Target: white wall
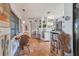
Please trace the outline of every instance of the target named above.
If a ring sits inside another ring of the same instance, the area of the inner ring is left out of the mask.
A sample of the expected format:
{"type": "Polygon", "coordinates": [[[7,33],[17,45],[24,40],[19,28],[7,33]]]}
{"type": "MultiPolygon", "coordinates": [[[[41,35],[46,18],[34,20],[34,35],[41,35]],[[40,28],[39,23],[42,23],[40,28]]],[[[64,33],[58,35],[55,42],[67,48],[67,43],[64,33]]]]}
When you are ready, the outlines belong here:
{"type": "Polygon", "coordinates": [[[72,3],[65,3],[64,6],[64,16],[70,16],[70,20],[69,21],[65,21],[65,26],[64,30],[65,32],[70,34],[71,36],[71,53],[72,51],[71,55],[73,55],[73,16],[72,18],[73,12],[73,7],[72,3]]]}

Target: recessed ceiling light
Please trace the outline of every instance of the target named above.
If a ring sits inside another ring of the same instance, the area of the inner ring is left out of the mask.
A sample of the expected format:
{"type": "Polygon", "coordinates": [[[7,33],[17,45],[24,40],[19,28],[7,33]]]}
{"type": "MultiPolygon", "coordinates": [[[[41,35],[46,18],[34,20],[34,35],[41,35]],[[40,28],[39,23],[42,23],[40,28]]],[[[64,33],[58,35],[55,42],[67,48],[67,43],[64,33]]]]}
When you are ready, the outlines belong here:
{"type": "Polygon", "coordinates": [[[22,11],[25,11],[25,9],[22,9],[22,11]]]}
{"type": "Polygon", "coordinates": [[[50,14],[52,12],[48,11],[47,10],[47,14],[50,14]]]}

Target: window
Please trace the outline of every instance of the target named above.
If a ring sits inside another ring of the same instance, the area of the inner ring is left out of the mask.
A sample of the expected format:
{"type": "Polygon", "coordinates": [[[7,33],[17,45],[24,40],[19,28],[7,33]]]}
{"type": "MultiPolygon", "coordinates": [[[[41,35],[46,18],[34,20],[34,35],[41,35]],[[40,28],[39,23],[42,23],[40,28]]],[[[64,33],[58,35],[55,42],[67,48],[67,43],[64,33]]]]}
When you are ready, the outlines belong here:
{"type": "Polygon", "coordinates": [[[19,33],[19,18],[17,18],[13,13],[10,17],[10,25],[11,37],[12,38],[19,33]]]}

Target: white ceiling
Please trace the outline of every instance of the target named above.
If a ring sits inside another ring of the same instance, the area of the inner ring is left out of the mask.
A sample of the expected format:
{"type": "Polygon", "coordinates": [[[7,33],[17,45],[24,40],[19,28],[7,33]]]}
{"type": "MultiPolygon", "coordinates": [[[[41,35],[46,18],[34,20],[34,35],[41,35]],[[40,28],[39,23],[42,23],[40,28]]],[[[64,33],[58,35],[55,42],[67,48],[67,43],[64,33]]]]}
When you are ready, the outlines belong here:
{"type": "Polygon", "coordinates": [[[64,14],[64,4],[62,3],[18,3],[16,4],[10,4],[13,11],[16,15],[22,19],[27,18],[31,18],[35,17],[39,18],[40,17],[47,16],[47,12],[50,11],[51,12],[50,15],[54,15],[56,17],[63,16],[64,14]],[[25,13],[24,11],[23,13],[22,9],[26,9],[25,13]]]}

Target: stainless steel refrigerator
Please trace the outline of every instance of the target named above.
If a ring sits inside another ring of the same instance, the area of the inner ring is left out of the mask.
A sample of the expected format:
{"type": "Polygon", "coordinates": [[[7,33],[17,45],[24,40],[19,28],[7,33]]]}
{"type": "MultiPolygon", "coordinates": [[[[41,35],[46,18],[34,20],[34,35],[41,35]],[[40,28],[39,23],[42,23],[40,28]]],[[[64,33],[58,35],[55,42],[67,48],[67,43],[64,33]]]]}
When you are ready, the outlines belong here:
{"type": "Polygon", "coordinates": [[[74,37],[73,42],[73,48],[74,54],[75,56],[79,56],[79,3],[74,3],[73,6],[73,27],[74,25],[73,30],[73,39],[74,37]]]}

